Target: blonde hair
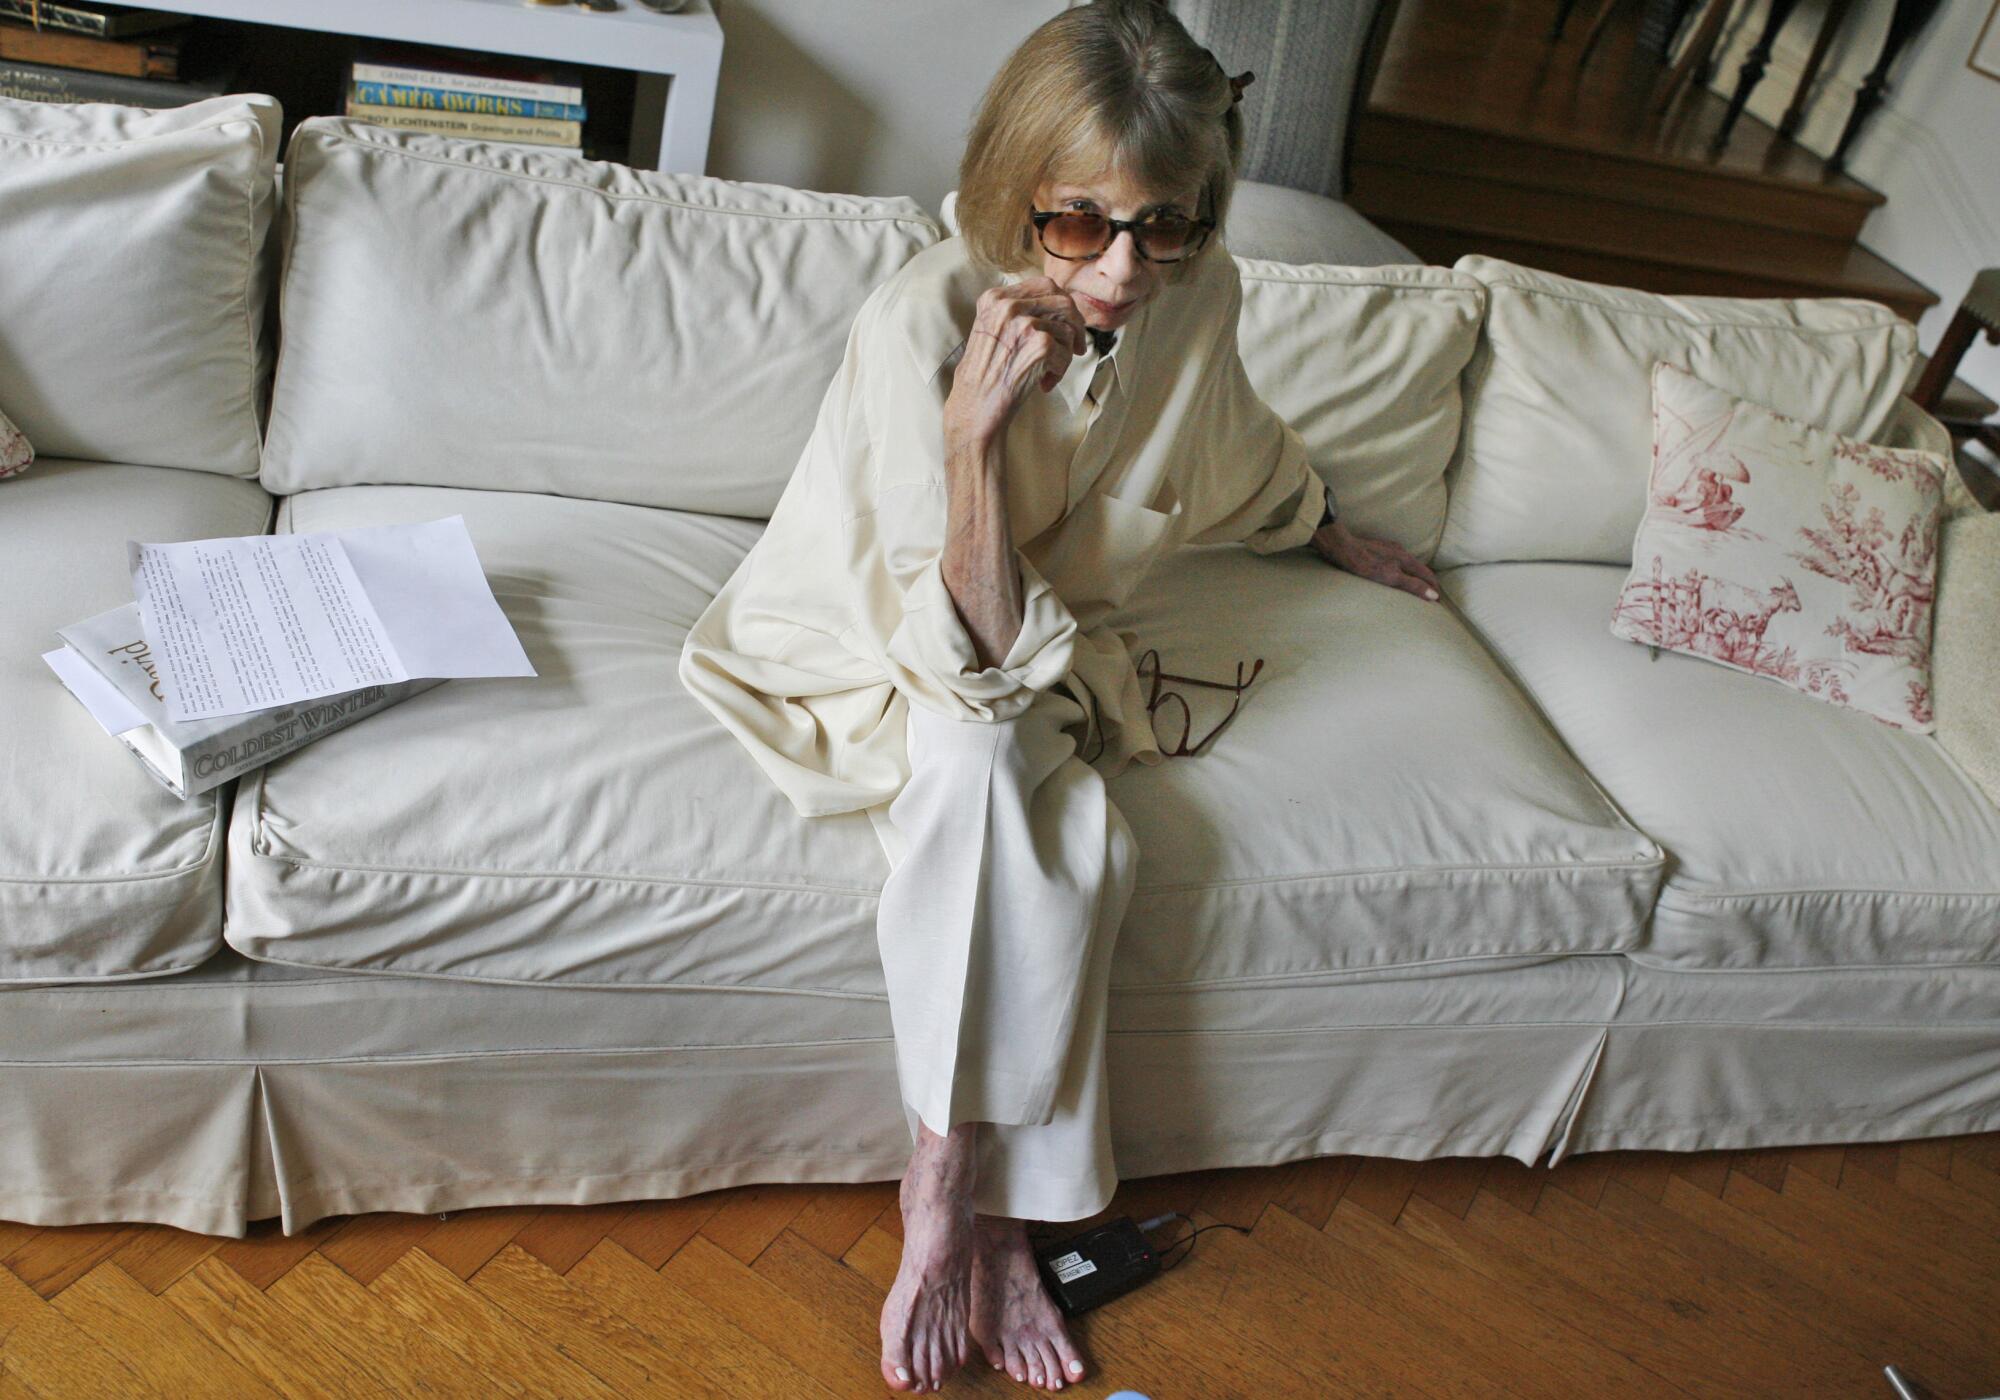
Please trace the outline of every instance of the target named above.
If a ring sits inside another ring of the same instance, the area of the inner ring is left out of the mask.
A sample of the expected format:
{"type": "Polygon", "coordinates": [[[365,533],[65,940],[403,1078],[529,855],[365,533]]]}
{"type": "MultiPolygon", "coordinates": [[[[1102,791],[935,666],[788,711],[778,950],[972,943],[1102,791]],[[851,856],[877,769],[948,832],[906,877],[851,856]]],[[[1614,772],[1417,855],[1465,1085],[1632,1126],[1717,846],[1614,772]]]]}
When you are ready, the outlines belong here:
{"type": "Polygon", "coordinates": [[[1046,182],[1084,182],[1111,168],[1122,171],[1142,188],[1165,195],[1202,183],[1196,216],[1216,221],[1200,254],[1161,266],[1168,282],[1177,282],[1221,241],[1242,150],[1243,122],[1230,79],[1210,50],[1198,44],[1160,0],[1098,0],[1060,13],[1037,28],[1004,62],[980,102],[961,161],[955,217],[973,260],[999,272],[1040,272],[1043,256],[1027,214],[1035,191],[1046,182]]]}

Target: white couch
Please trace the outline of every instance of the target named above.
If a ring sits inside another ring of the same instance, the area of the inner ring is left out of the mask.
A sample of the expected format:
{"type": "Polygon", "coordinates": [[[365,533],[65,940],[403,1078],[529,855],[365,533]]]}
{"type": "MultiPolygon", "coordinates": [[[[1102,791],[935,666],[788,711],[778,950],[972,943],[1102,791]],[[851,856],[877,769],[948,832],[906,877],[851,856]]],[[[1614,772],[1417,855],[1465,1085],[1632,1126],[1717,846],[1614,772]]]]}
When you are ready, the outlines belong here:
{"type": "MultiPolygon", "coordinates": [[[[886,862],[864,815],[800,819],[676,680],[683,633],[752,544],[797,455],[866,291],[946,231],[911,202],[670,175],[313,118],[295,131],[278,186],[270,99],[234,96],[163,111],[0,104],[0,398],[42,457],[0,490],[0,1141],[0,1217],[45,1225],[135,1219],[231,1236],[272,1214],[292,1233],[326,1214],[670,1197],[744,1182],[890,1180],[908,1159],[872,917],[886,862]],[[459,513],[539,676],[444,685],[185,804],[154,787],[42,667],[55,628],[129,599],[123,543],[429,519],[459,513]]],[[[1290,556],[1191,546],[1154,571],[1119,624],[1200,675],[1261,654],[1267,668],[1212,755],[1124,772],[1110,786],[1143,848],[1138,884],[1116,952],[1108,1042],[1117,1161],[1126,1177],[1346,1152],[1409,1158],[1901,1139],[2000,1127],[2000,812],[1936,744],[1751,677],[1612,639],[1606,624],[1644,487],[1632,366],[1672,347],[1777,406],[1853,432],[1934,445],[1940,428],[1901,396],[1915,331],[1873,303],[1674,301],[1567,284],[1494,260],[1378,267],[1241,258],[1244,357],[1259,390],[1305,437],[1359,530],[1397,537],[1441,567],[1444,607],[1290,556]]]]}

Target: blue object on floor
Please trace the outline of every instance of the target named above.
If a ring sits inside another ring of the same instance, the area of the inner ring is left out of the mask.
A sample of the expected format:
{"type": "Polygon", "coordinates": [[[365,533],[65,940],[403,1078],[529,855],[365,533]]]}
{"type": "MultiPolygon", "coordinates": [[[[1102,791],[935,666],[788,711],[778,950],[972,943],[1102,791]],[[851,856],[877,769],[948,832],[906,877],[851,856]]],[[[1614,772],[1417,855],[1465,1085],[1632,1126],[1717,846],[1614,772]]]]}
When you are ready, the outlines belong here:
{"type": "Polygon", "coordinates": [[[1121,1390],[1110,1395],[1107,1400],[1151,1400],[1151,1397],[1147,1396],[1140,1392],[1129,1390],[1121,1390]]]}

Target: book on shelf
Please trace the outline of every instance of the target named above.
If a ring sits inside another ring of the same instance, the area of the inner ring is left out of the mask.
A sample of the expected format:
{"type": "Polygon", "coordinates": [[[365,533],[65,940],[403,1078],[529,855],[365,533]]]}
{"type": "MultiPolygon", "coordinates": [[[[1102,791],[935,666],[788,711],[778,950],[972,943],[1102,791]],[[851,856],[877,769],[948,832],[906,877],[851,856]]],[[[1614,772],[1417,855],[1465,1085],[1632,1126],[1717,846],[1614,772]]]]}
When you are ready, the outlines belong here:
{"type": "Polygon", "coordinates": [[[357,79],[349,87],[353,100],[375,105],[502,115],[507,117],[583,121],[587,110],[582,103],[557,102],[494,94],[460,92],[448,89],[357,79]]]}
{"type": "Polygon", "coordinates": [[[177,80],[139,78],[31,62],[0,58],[0,96],[20,100],[70,103],[83,102],[107,102],[158,108],[183,105],[232,90],[237,69],[233,62],[199,77],[184,76],[177,80]]]}
{"type": "Polygon", "coordinates": [[[483,140],[489,140],[580,153],[582,141],[582,123],[578,121],[510,117],[492,113],[435,111],[429,109],[388,106],[357,101],[351,92],[344,103],[343,115],[389,127],[483,140]]]}
{"type": "Polygon", "coordinates": [[[136,38],[103,38],[37,28],[0,16],[0,60],[18,60],[134,78],[171,80],[179,77],[183,35],[169,31],[136,38]]]}
{"type": "Polygon", "coordinates": [[[57,631],[66,645],[44,654],[44,660],[97,721],[138,759],[148,774],[179,798],[188,799],[444,682],[440,677],[366,686],[351,691],[243,713],[179,722],[169,717],[158,666],[133,601],[57,631]]]}
{"type": "Polygon", "coordinates": [[[573,69],[536,60],[453,49],[427,47],[377,40],[358,48],[349,74],[352,81],[581,106],[584,101],[580,75],[573,69]]]}
{"type": "Polygon", "coordinates": [[[55,31],[109,38],[119,38],[171,28],[188,22],[192,17],[186,14],[162,10],[143,9],[121,4],[61,3],[56,0],[0,0],[0,18],[30,22],[44,32],[55,31]]]}

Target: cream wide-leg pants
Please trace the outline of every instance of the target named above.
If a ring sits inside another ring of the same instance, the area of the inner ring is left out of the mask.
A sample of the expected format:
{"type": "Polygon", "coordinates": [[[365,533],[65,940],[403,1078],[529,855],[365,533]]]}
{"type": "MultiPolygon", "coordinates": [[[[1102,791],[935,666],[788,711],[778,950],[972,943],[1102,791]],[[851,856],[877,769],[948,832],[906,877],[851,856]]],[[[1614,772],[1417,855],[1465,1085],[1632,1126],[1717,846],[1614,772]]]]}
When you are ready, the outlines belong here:
{"type": "Polygon", "coordinates": [[[1118,1184],[1111,1146],[1104,1041],[1110,955],[1132,891],[1138,849],[1129,827],[1064,726],[1084,720],[1083,706],[1061,690],[1049,690],[1023,713],[1007,721],[960,721],[911,705],[907,739],[912,775],[896,798],[867,810],[892,866],[878,910],[878,940],[889,998],[901,1093],[914,1145],[920,1120],[941,1136],[967,1120],[988,1124],[981,1130],[973,1208],[986,1214],[1037,1220],[1074,1220],[1103,1211],[1118,1184]]]}

